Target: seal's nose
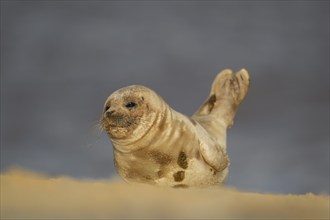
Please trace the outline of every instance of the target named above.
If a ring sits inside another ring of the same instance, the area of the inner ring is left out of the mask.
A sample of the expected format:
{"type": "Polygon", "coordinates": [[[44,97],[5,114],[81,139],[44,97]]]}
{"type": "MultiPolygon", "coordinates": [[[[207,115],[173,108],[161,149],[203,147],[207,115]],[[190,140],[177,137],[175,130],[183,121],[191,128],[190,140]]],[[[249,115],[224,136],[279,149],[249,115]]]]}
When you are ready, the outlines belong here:
{"type": "Polygon", "coordinates": [[[108,117],[109,117],[116,111],[112,110],[110,111],[108,111],[105,113],[107,118],[108,117]]]}

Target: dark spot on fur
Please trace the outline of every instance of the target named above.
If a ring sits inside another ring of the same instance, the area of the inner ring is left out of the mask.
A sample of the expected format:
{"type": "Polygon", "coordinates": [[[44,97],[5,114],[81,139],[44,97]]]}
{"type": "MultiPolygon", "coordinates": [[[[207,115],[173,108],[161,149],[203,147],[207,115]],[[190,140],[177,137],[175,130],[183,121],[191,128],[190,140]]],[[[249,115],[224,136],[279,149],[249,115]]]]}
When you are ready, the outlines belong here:
{"type": "Polygon", "coordinates": [[[198,159],[200,159],[200,152],[197,150],[195,154],[195,157],[198,159]]]}
{"type": "Polygon", "coordinates": [[[188,185],[184,184],[176,184],[178,185],[174,185],[173,188],[188,188],[188,185]]]}
{"type": "Polygon", "coordinates": [[[242,75],[240,75],[241,80],[244,81],[244,79],[242,75]]]}
{"type": "Polygon", "coordinates": [[[190,118],[188,119],[190,120],[192,124],[196,126],[197,124],[197,123],[194,119],[190,118]]]}
{"type": "Polygon", "coordinates": [[[165,124],[165,117],[162,121],[161,119],[159,126],[158,125],[159,130],[164,130],[165,124]]]}
{"type": "Polygon", "coordinates": [[[147,180],[152,180],[151,176],[149,175],[144,176],[142,177],[145,178],[147,180]]]}
{"type": "Polygon", "coordinates": [[[144,97],[142,95],[141,99],[144,100],[144,97]]]}
{"type": "Polygon", "coordinates": [[[215,94],[212,94],[209,98],[207,102],[207,104],[210,112],[211,110],[212,112],[212,110],[214,107],[215,101],[216,103],[216,98],[215,94]]]}
{"type": "Polygon", "coordinates": [[[177,163],[181,168],[186,169],[188,166],[187,157],[185,153],[186,152],[180,151],[178,158],[177,163]]]}
{"type": "Polygon", "coordinates": [[[164,176],[164,172],[161,170],[160,169],[157,173],[158,177],[160,178],[164,176]]]}
{"type": "Polygon", "coordinates": [[[157,163],[161,165],[168,165],[171,161],[172,160],[170,156],[161,152],[157,151],[151,151],[148,153],[151,158],[157,163]]]}
{"type": "Polygon", "coordinates": [[[217,171],[214,169],[210,168],[210,171],[214,174],[212,175],[216,175],[217,171]]]}
{"type": "Polygon", "coordinates": [[[180,182],[184,180],[185,176],[185,172],[183,171],[179,171],[173,174],[173,175],[175,182],[180,182]]]}
{"type": "Polygon", "coordinates": [[[233,79],[229,79],[229,83],[232,87],[234,83],[234,80],[233,79]]]}

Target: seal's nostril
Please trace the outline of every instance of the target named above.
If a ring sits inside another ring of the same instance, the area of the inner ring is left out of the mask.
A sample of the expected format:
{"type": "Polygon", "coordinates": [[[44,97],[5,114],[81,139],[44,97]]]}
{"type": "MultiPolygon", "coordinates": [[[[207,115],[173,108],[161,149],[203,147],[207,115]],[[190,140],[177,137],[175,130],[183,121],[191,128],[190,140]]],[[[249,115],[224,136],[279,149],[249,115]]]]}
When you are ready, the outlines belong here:
{"type": "Polygon", "coordinates": [[[115,112],[113,109],[112,111],[108,111],[106,112],[106,116],[109,117],[115,112]]]}
{"type": "Polygon", "coordinates": [[[111,106],[106,106],[104,110],[105,113],[110,107],[111,106]]]}

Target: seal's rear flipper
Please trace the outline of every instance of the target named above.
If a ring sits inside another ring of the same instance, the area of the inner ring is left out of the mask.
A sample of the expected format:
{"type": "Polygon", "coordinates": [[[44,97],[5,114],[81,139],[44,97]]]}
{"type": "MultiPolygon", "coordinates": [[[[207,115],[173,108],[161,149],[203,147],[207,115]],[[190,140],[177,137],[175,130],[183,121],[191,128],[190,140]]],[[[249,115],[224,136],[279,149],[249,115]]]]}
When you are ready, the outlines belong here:
{"type": "Polygon", "coordinates": [[[235,74],[229,69],[225,69],[218,74],[213,82],[210,94],[206,101],[193,116],[197,121],[201,121],[203,125],[204,123],[202,122],[209,121],[204,117],[211,116],[213,119],[220,120],[225,123],[226,127],[231,127],[237,110],[240,104],[244,99],[248,91],[250,83],[250,78],[246,69],[242,69],[235,74]]]}

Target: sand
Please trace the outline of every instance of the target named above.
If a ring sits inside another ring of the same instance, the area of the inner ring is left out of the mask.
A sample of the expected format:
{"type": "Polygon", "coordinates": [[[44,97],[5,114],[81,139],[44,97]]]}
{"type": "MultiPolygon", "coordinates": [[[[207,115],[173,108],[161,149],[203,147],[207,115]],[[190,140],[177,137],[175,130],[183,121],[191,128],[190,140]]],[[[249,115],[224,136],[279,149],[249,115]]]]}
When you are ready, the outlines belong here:
{"type": "Polygon", "coordinates": [[[13,169],[1,174],[1,219],[19,218],[42,219],[66,219],[73,218],[77,219],[134,218],[240,218],[280,218],[285,219],[290,218],[303,219],[329,219],[329,195],[316,195],[309,193],[303,195],[281,194],[263,194],[251,192],[243,192],[236,189],[226,187],[171,189],[140,185],[129,185],[117,179],[102,180],[88,179],[83,180],[66,177],[58,177],[54,178],[20,169],[13,169]]]}

